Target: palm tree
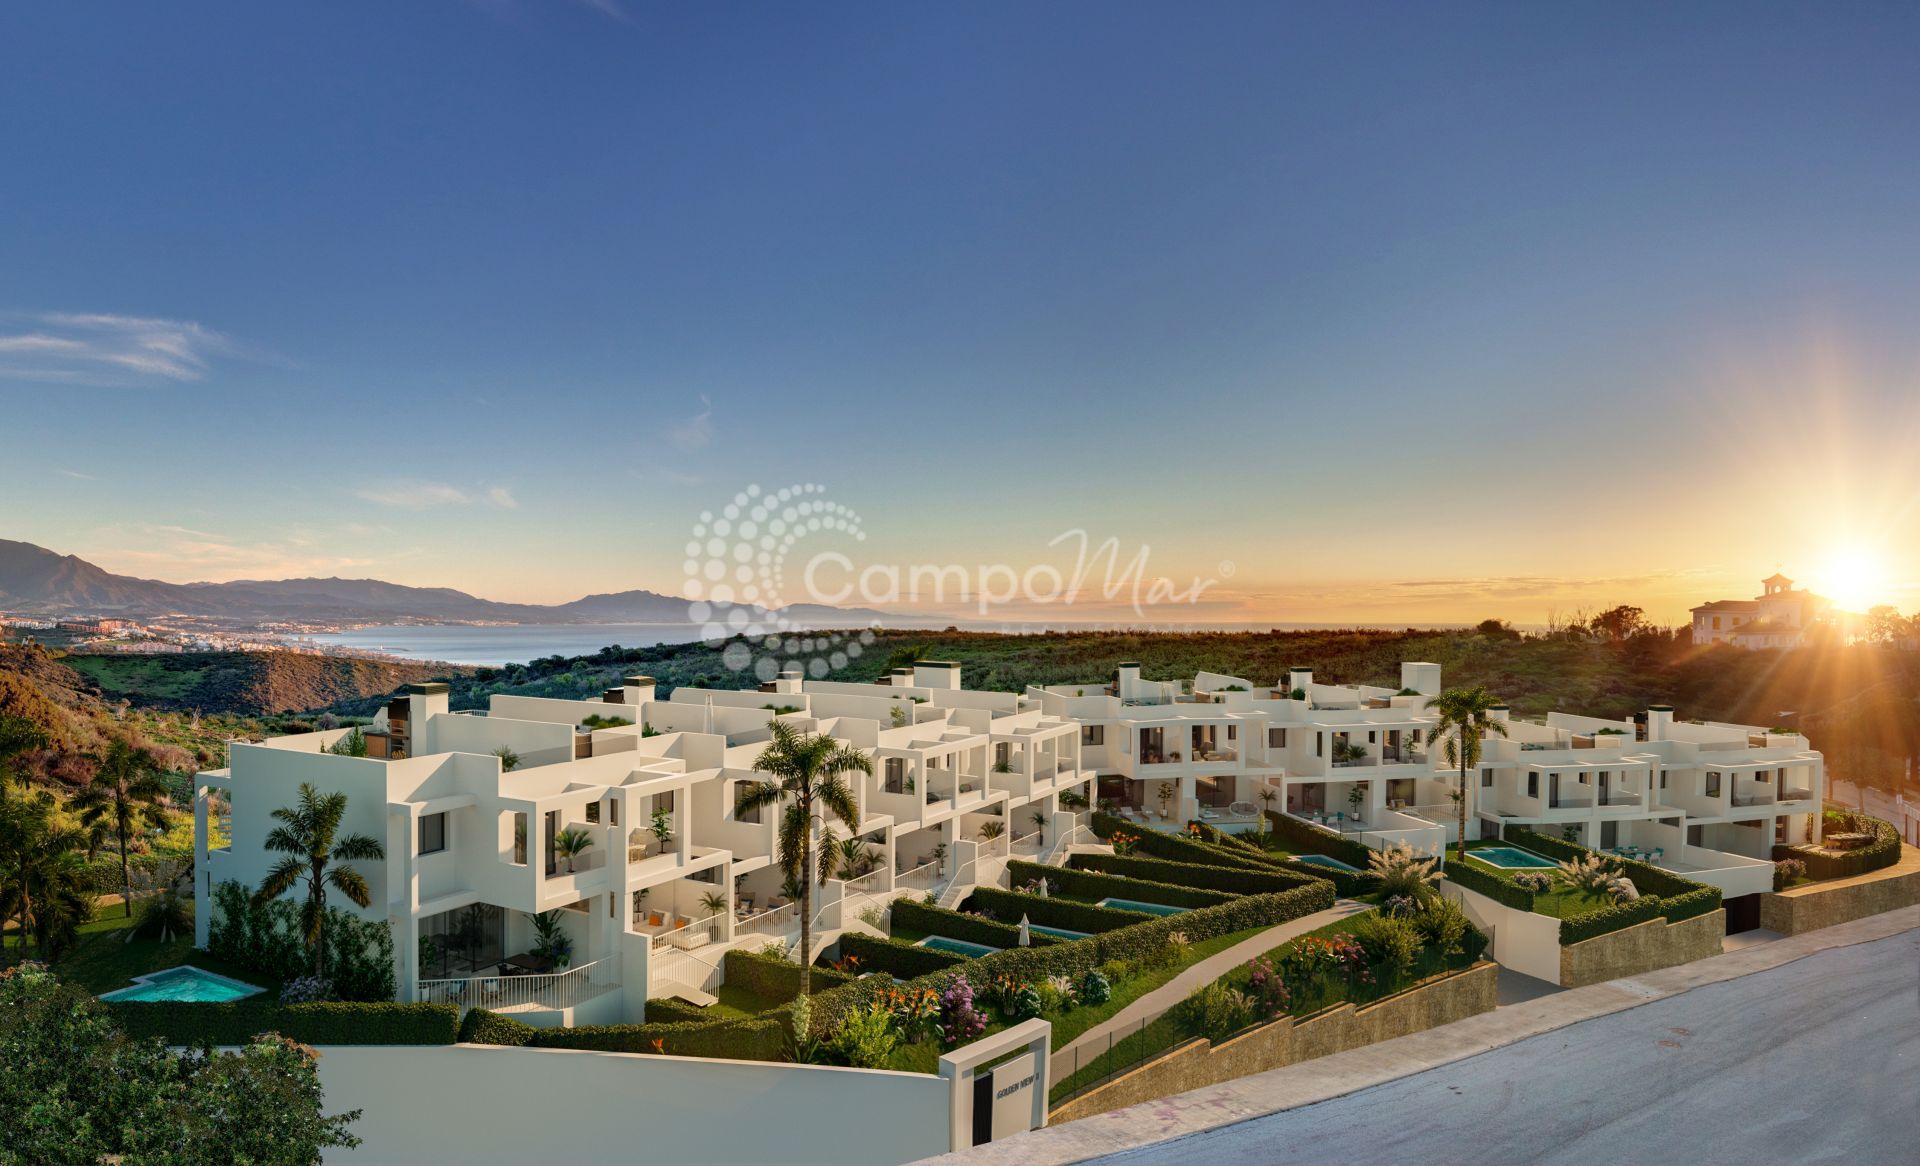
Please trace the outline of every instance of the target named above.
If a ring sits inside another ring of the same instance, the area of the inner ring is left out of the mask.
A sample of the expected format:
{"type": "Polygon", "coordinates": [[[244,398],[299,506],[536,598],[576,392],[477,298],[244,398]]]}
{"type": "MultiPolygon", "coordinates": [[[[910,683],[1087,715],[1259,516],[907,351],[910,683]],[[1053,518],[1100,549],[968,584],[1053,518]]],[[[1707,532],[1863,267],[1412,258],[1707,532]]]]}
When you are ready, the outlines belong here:
{"type": "Polygon", "coordinates": [[[1049,820],[1049,814],[1043,809],[1035,809],[1030,816],[1030,821],[1034,824],[1039,835],[1039,843],[1044,846],[1045,840],[1045,830],[1049,820]]]}
{"type": "Polygon", "coordinates": [[[35,722],[17,716],[0,716],[0,801],[5,801],[9,795],[7,784],[9,779],[18,776],[14,769],[15,759],[27,753],[47,748],[48,736],[35,722]]]}
{"type": "MultiPolygon", "coordinates": [[[[778,719],[770,723],[773,740],[754,762],[755,769],[774,778],[743,786],[736,802],[736,818],[785,799],[788,803],[779,823],[778,854],[781,867],[799,892],[801,976],[800,989],[803,1000],[809,991],[811,952],[811,904],[816,862],[811,849],[818,819],[823,826],[825,814],[830,813],[852,830],[858,830],[859,810],[852,790],[842,776],[856,772],[872,775],[873,761],[866,752],[843,744],[828,736],[808,733],[778,719]]],[[[832,873],[835,851],[823,849],[817,860],[819,880],[824,882],[832,873]]]]}
{"type": "Polygon", "coordinates": [[[1427,706],[1439,712],[1438,721],[1428,730],[1427,741],[1429,748],[1444,735],[1446,764],[1458,768],[1458,787],[1455,793],[1457,816],[1459,854],[1465,854],[1467,784],[1469,771],[1478,767],[1483,739],[1488,732],[1503,736],[1507,735],[1506,725],[1488,714],[1502,703],[1482,685],[1469,689],[1461,688],[1451,689],[1429,699],[1427,706]]]}
{"type": "Polygon", "coordinates": [[[112,740],[105,755],[97,760],[97,769],[88,784],[71,801],[79,809],[82,826],[88,831],[90,855],[109,836],[117,843],[122,875],[123,905],[126,916],[131,919],[133,894],[127,841],[145,822],[160,821],[170,791],[151,754],[125,739],[112,740]]]}
{"type": "Polygon", "coordinates": [[[75,937],[78,925],[92,916],[93,893],[81,852],[86,842],[84,831],[58,824],[54,800],[46,794],[32,796],[13,796],[0,805],[0,917],[17,923],[23,958],[30,938],[37,945],[42,956],[52,958],[75,937]]]}
{"type": "Polygon", "coordinates": [[[572,873],[574,869],[574,858],[593,846],[594,840],[592,834],[584,828],[568,828],[556,832],[551,843],[556,857],[565,860],[567,873],[572,873]]]}
{"type": "Polygon", "coordinates": [[[333,865],[334,861],[383,861],[385,848],[377,840],[362,834],[337,835],[348,802],[345,793],[321,794],[309,783],[301,783],[297,807],[275,809],[270,816],[282,823],[267,834],[263,844],[267,850],[287,854],[269,873],[252,899],[260,905],[285,893],[303,879],[308,892],[300,912],[304,937],[313,954],[315,977],[324,977],[326,898],[330,886],[364,909],[371,904],[371,894],[365,878],[351,866],[333,865]]]}

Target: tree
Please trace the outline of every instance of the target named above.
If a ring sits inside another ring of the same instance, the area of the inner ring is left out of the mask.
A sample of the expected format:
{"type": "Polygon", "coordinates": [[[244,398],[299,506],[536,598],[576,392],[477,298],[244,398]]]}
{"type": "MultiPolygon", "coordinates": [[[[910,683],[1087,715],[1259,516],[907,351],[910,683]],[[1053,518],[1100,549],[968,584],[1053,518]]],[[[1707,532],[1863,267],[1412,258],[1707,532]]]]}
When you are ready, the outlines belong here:
{"type": "Polygon", "coordinates": [[[1593,633],[1615,641],[1626,640],[1645,627],[1643,608],[1635,606],[1620,605],[1592,617],[1589,626],[1593,633]]]}
{"type": "Polygon", "coordinates": [[[932,645],[923,642],[900,645],[894,648],[890,653],[886,666],[887,670],[903,667],[910,667],[931,658],[932,645]]]}
{"type": "Polygon", "coordinates": [[[1868,640],[1880,644],[1896,644],[1914,633],[1916,626],[1920,626],[1920,614],[1910,620],[1901,617],[1896,608],[1889,605],[1880,605],[1870,608],[1867,614],[1868,640]]]}
{"type": "Polygon", "coordinates": [[[313,975],[325,977],[325,934],[328,888],[336,889],[361,908],[369,906],[372,897],[365,878],[352,866],[334,865],[335,861],[383,861],[385,848],[376,840],[360,833],[336,837],[349,799],[344,793],[321,794],[309,783],[300,784],[298,806],[272,810],[272,817],[282,823],[269,832],[263,844],[267,850],[288,855],[272,869],[253,896],[255,903],[265,903],[284,894],[304,879],[308,893],[301,909],[301,928],[314,962],[313,975]]]}
{"type": "MultiPolygon", "coordinates": [[[[873,774],[872,758],[864,751],[842,744],[828,736],[806,732],[777,719],[769,724],[774,739],[755,761],[755,769],[773,778],[743,786],[736,803],[736,817],[786,799],[778,833],[778,856],[781,867],[799,891],[800,960],[803,970],[811,965],[811,905],[816,861],[811,851],[815,831],[825,825],[825,814],[830,813],[853,831],[859,828],[859,812],[852,790],[842,778],[851,773],[873,774]]],[[[824,882],[833,872],[834,851],[824,849],[817,860],[819,880],[824,882]]],[[[804,1000],[809,990],[810,973],[802,972],[799,989],[804,1000]]]]}
{"type": "Polygon", "coordinates": [[[59,824],[53,797],[43,793],[28,796],[17,792],[0,802],[0,917],[16,922],[23,956],[31,939],[42,958],[51,958],[76,939],[78,926],[92,917],[93,891],[81,851],[85,844],[84,832],[59,824]]]}
{"type": "Polygon", "coordinates": [[[6,1131],[0,1160],[21,1164],[122,1162],[174,1166],[216,1161],[268,1166],[318,1166],[324,1149],[359,1145],[349,1130],[359,1111],[329,1116],[321,1111],[322,1093],[313,1051],[276,1035],[260,1036],[239,1052],[168,1051],[159,1040],[133,1041],[116,1026],[107,1010],[80,989],[62,983],[36,964],[0,973],[0,1128],[6,1131]]]}
{"type": "Polygon", "coordinates": [[[1464,858],[1466,837],[1466,808],[1468,771],[1478,767],[1483,739],[1487,733],[1506,736],[1506,725],[1488,715],[1501,702],[1482,685],[1470,689],[1460,688],[1450,689],[1429,700],[1428,707],[1438,712],[1438,721],[1428,730],[1427,741],[1429,749],[1438,740],[1445,736],[1445,761],[1451,767],[1458,766],[1458,787],[1455,794],[1459,851],[1464,858]]]}
{"type": "Polygon", "coordinates": [[[33,721],[18,716],[0,716],[0,801],[8,796],[8,780],[15,777],[25,782],[16,769],[17,759],[26,754],[46,748],[48,744],[47,734],[33,721]]]}
{"type": "Polygon", "coordinates": [[[115,840],[120,860],[124,913],[131,919],[133,891],[128,853],[129,838],[146,823],[161,821],[170,793],[152,755],[124,738],[112,740],[104,756],[98,758],[96,771],[90,781],[72,800],[72,805],[79,810],[82,826],[87,830],[90,852],[109,836],[115,840]]]}

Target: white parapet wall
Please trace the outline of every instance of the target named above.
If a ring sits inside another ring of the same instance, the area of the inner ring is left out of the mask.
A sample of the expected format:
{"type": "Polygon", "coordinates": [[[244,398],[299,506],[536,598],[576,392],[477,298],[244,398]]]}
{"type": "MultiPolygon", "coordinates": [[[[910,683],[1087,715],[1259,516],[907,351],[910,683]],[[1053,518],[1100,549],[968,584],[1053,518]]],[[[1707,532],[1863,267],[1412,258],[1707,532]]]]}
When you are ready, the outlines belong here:
{"type": "Polygon", "coordinates": [[[1509,907],[1447,879],[1438,888],[1443,896],[1459,904],[1475,927],[1493,936],[1491,957],[1504,968],[1554,984],[1560,983],[1561,971],[1560,919],[1509,907]]]}
{"type": "Polygon", "coordinates": [[[638,1162],[683,1164],[760,1163],[893,1166],[946,1152],[950,1146],[949,1082],[931,1074],[582,1051],[458,1045],[433,1047],[333,1046],[319,1050],[325,1111],[364,1110],[353,1130],[364,1142],[357,1150],[327,1153],[328,1164],[375,1163],[388,1166],[434,1163],[638,1162]]]}

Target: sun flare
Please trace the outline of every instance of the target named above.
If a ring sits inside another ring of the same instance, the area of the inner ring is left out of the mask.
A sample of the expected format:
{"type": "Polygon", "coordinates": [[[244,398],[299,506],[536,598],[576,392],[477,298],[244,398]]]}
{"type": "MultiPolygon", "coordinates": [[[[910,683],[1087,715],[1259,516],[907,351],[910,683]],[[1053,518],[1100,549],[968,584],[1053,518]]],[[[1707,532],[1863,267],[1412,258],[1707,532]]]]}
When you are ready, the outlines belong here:
{"type": "Polygon", "coordinates": [[[1881,559],[1873,550],[1858,545],[1838,549],[1828,556],[1823,563],[1814,589],[1828,597],[1844,610],[1864,611],[1875,604],[1886,601],[1890,577],[1881,559]]]}

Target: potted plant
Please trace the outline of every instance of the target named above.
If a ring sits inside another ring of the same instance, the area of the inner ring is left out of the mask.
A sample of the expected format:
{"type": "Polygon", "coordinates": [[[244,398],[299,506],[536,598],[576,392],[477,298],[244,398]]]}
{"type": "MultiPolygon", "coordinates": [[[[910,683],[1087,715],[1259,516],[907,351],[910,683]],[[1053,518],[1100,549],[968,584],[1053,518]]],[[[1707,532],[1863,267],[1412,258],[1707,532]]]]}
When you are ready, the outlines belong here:
{"type": "Polygon", "coordinates": [[[1159,784],[1156,792],[1157,800],[1160,804],[1160,811],[1163,818],[1167,817],[1169,813],[1169,806],[1176,795],[1176,788],[1172,782],[1164,781],[1159,784]]]}
{"type": "Polygon", "coordinates": [[[571,874],[574,870],[574,857],[593,846],[593,838],[590,832],[582,828],[570,827],[556,833],[553,840],[554,855],[565,863],[565,871],[571,874]]]}
{"type": "Polygon", "coordinates": [[[1045,842],[1045,831],[1048,820],[1048,815],[1045,810],[1035,809],[1030,816],[1030,821],[1034,824],[1039,835],[1039,841],[1042,846],[1045,842]]]}
{"type": "Polygon", "coordinates": [[[723,922],[722,918],[728,907],[726,896],[718,891],[704,893],[700,899],[701,907],[709,913],[709,939],[716,942],[720,939],[723,922]]]}
{"type": "Polygon", "coordinates": [[[1264,787],[1258,791],[1258,797],[1263,806],[1263,811],[1260,817],[1260,827],[1263,834],[1271,830],[1271,824],[1266,814],[1272,812],[1273,806],[1278,797],[1277,791],[1269,787],[1264,787]]]}
{"type": "Polygon", "coordinates": [[[945,861],[948,851],[947,845],[942,842],[937,844],[932,848],[931,855],[936,868],[936,874],[943,874],[945,861]]]}
{"type": "Polygon", "coordinates": [[[1367,794],[1364,783],[1356,783],[1351,787],[1347,796],[1350,815],[1358,819],[1360,809],[1366,799],[1367,794]]]}
{"type": "Polygon", "coordinates": [[[527,916],[534,928],[535,939],[530,948],[531,954],[548,959],[558,968],[564,968],[570,965],[573,946],[571,937],[565,930],[560,909],[553,909],[527,916]]]}
{"type": "Polygon", "coordinates": [[[985,841],[991,841],[1000,837],[1005,833],[1005,823],[998,820],[989,820],[981,824],[978,831],[979,837],[985,841]]]}
{"type": "Polygon", "coordinates": [[[660,855],[670,853],[670,847],[674,836],[671,813],[664,808],[655,808],[651,816],[650,831],[658,842],[660,855]]]}

